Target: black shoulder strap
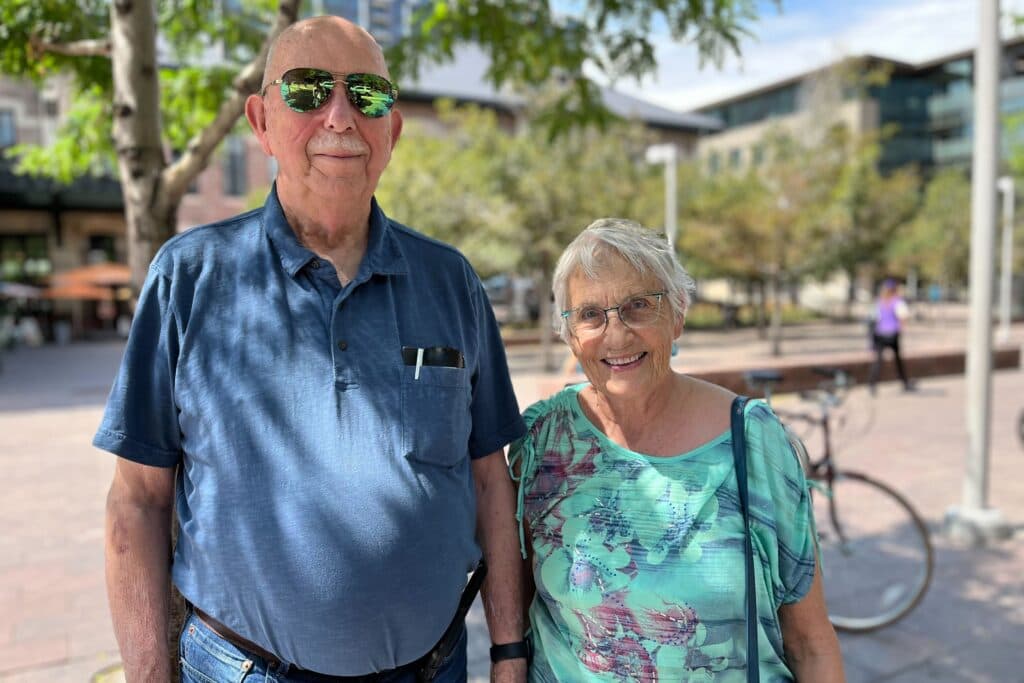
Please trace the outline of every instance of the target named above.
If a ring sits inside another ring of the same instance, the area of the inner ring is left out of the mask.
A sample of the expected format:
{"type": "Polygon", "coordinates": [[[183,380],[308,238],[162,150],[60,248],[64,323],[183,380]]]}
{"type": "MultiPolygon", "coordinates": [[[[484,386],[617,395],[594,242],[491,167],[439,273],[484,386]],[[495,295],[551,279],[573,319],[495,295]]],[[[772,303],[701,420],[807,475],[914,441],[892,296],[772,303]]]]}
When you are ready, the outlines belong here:
{"type": "Polygon", "coordinates": [[[752,539],[751,538],[748,493],[746,445],[744,421],[744,412],[748,397],[738,396],[733,401],[731,412],[731,429],[733,452],[741,510],[743,515],[745,539],[746,591],[746,630],[747,652],[747,683],[759,683],[759,665],[757,627],[758,617],[756,602],[756,587],[754,575],[752,539]]]}

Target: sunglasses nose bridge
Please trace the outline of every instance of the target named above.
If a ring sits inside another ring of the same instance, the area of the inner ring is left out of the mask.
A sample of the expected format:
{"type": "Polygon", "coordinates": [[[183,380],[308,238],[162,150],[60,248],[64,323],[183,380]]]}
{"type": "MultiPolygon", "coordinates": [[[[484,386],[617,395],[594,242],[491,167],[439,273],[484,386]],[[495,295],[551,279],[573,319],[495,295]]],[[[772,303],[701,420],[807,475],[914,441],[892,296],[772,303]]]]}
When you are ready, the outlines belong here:
{"type": "Polygon", "coordinates": [[[333,88],[322,108],[326,116],[324,124],[329,128],[342,130],[353,127],[358,112],[350,100],[345,81],[341,79],[335,79],[333,88]]]}

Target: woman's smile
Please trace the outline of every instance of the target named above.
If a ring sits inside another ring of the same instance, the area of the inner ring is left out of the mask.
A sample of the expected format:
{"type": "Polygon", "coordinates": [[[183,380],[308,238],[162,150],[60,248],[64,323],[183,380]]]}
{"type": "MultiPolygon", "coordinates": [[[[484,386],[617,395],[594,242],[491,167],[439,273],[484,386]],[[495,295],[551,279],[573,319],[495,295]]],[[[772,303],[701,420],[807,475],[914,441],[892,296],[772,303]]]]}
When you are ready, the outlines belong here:
{"type": "Polygon", "coordinates": [[[647,352],[641,352],[629,356],[609,357],[602,359],[602,362],[611,367],[613,372],[618,372],[636,368],[648,356],[647,352]]]}

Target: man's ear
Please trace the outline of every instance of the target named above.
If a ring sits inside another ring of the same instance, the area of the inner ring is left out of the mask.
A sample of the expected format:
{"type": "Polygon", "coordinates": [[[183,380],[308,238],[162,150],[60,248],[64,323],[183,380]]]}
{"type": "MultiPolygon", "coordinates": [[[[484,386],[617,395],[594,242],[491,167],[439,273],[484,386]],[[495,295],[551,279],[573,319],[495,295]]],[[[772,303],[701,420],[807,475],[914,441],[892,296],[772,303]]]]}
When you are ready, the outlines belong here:
{"type": "Polygon", "coordinates": [[[252,93],[247,99],[245,105],[245,111],[246,117],[264,152],[269,156],[273,156],[268,140],[265,103],[263,97],[252,93]]]}
{"type": "Polygon", "coordinates": [[[403,127],[403,119],[400,111],[398,108],[394,108],[391,113],[391,149],[393,150],[400,138],[403,127]]]}

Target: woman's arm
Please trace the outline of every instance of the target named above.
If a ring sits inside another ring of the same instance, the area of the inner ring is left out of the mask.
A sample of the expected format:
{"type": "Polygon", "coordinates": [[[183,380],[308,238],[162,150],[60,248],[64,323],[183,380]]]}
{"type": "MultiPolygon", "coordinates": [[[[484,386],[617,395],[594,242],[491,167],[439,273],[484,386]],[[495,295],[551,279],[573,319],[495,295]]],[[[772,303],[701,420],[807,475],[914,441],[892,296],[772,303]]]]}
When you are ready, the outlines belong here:
{"type": "Polygon", "coordinates": [[[838,639],[827,615],[820,571],[816,568],[812,585],[807,595],[798,602],[782,606],[778,612],[782,631],[784,651],[787,663],[800,683],[845,683],[845,677],[838,639]]]}

